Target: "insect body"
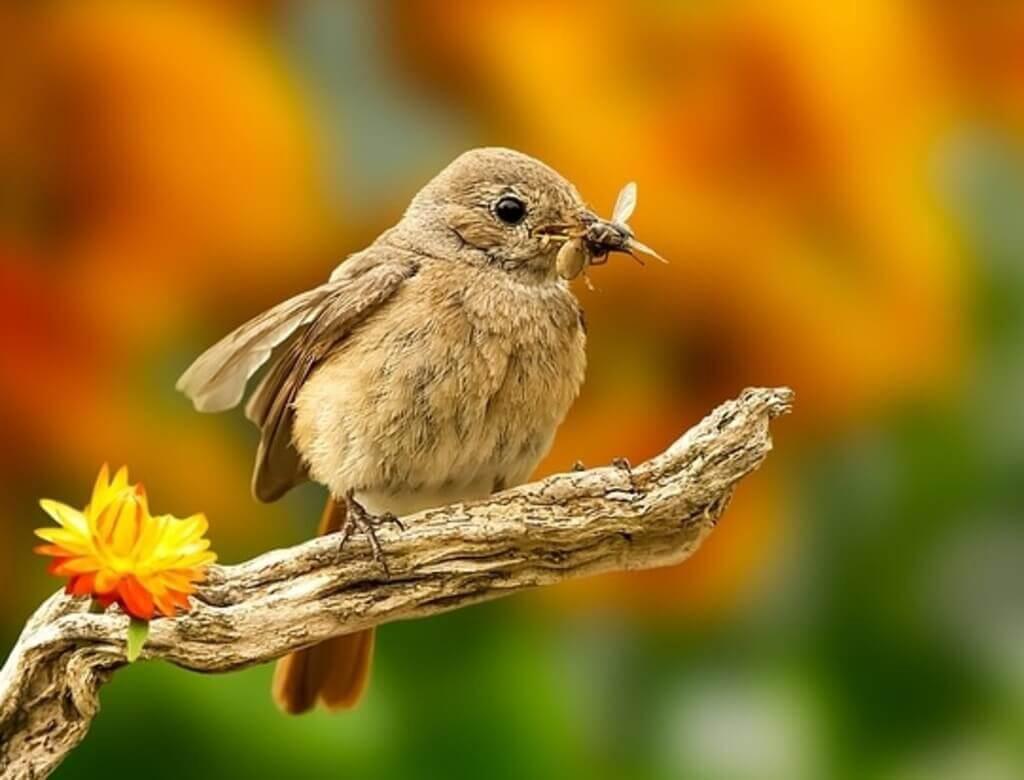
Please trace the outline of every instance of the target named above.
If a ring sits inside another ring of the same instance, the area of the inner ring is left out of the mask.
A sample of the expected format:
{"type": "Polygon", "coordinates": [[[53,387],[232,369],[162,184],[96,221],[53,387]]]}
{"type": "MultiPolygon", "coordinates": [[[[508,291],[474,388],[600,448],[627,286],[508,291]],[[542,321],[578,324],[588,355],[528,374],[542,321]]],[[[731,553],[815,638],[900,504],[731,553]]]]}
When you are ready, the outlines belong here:
{"type": "Polygon", "coordinates": [[[629,182],[620,191],[615,204],[611,220],[607,221],[592,216],[581,232],[557,235],[564,242],[556,256],[556,270],[561,277],[568,280],[578,277],[590,265],[598,265],[606,263],[610,252],[621,252],[629,254],[642,263],[634,252],[646,253],[666,263],[656,252],[635,239],[633,232],[627,223],[637,205],[637,187],[635,182],[629,182]]]}
{"type": "Polygon", "coordinates": [[[636,240],[633,232],[627,223],[635,210],[637,202],[637,187],[635,182],[629,182],[622,189],[617,198],[610,222],[596,221],[589,225],[584,237],[591,254],[590,264],[594,265],[606,262],[608,253],[617,251],[629,254],[639,261],[634,252],[639,252],[650,255],[663,262],[667,262],[651,248],[636,240]]]}
{"type": "Polygon", "coordinates": [[[590,260],[591,256],[584,241],[583,237],[576,237],[570,239],[563,244],[556,255],[556,270],[563,279],[570,280],[578,276],[584,269],[590,260]]]}

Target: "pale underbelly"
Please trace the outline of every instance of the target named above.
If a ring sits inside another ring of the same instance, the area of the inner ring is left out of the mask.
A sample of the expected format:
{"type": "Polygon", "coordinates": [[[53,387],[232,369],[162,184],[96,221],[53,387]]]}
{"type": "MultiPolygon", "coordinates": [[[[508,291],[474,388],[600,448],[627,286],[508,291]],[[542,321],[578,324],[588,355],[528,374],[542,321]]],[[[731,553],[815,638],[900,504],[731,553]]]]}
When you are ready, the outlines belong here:
{"type": "Polygon", "coordinates": [[[472,501],[485,498],[492,493],[495,480],[492,478],[480,480],[472,484],[446,487],[426,488],[408,492],[361,491],[355,494],[356,500],[368,511],[374,514],[391,513],[401,517],[429,509],[456,503],[472,501]]]}

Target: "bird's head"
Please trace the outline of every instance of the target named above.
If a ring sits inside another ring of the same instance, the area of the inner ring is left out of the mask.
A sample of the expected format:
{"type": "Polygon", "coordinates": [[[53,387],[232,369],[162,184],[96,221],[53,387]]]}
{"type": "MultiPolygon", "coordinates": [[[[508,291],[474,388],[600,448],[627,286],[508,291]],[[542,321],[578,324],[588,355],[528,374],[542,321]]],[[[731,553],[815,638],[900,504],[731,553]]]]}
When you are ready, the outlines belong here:
{"type": "Polygon", "coordinates": [[[632,234],[625,225],[601,219],[586,205],[573,185],[546,164],[519,152],[502,148],[479,148],[462,154],[442,171],[414,197],[401,226],[429,236],[431,245],[452,249],[475,262],[484,263],[529,281],[557,280],[556,257],[561,247],[573,237],[581,237],[590,256],[601,256],[612,251],[628,251],[632,234]]]}

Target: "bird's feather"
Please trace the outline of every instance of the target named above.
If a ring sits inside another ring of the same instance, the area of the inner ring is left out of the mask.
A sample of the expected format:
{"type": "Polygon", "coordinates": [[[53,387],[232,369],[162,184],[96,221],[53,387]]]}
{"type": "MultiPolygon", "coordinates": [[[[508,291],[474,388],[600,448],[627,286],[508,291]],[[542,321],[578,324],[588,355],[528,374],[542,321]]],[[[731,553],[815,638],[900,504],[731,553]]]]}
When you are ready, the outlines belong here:
{"type": "Polygon", "coordinates": [[[252,484],[253,493],[260,501],[274,501],[305,478],[305,467],[291,439],[295,397],[316,366],[332,352],[362,320],[394,294],[404,281],[414,275],[418,267],[416,261],[388,259],[360,274],[341,275],[327,285],[330,289],[306,328],[289,342],[246,407],[246,415],[261,429],[261,438],[257,452],[252,484]]]}
{"type": "Polygon", "coordinates": [[[246,416],[260,428],[261,434],[253,476],[253,493],[262,501],[273,501],[305,478],[305,467],[290,438],[295,396],[315,367],[368,315],[396,292],[403,282],[415,274],[419,263],[409,254],[374,246],[343,264],[328,283],[294,297],[246,323],[204,353],[180,378],[177,385],[200,411],[218,411],[236,406],[244,395],[247,381],[277,352],[269,370],[246,405],[246,416]]]}
{"type": "Polygon", "coordinates": [[[329,283],[291,298],[247,322],[216,343],[197,358],[178,380],[176,388],[190,398],[198,412],[218,412],[233,408],[241,401],[248,381],[270,357],[274,349],[288,339],[296,330],[309,322],[316,314],[329,292],[329,283]]]}
{"type": "MultiPolygon", "coordinates": [[[[367,688],[372,663],[375,631],[370,628],[356,633],[337,637],[293,653],[283,658],[278,662],[274,677],[273,695],[280,708],[290,714],[299,714],[310,711],[320,700],[329,711],[353,708],[367,688]]],[[[318,531],[319,535],[336,532],[342,528],[346,514],[346,503],[329,498],[318,531]]]]}

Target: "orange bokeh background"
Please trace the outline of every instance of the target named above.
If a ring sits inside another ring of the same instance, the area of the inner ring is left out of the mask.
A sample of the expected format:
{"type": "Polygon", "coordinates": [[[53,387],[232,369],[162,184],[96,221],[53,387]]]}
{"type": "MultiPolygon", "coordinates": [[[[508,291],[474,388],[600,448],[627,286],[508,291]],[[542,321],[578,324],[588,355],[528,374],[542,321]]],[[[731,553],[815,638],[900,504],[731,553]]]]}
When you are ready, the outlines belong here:
{"type": "MultiPolygon", "coordinates": [[[[601,213],[628,179],[639,183],[638,236],[672,261],[667,267],[614,262],[593,272],[597,293],[578,287],[590,327],[588,383],[539,473],[655,454],[715,405],[748,385],[786,384],[797,390],[798,412],[778,425],[778,450],[763,471],[742,486],[719,528],[693,558],[678,567],[571,583],[510,608],[514,627],[608,615],[657,631],[690,631],[710,623],[732,625],[776,580],[811,575],[791,558],[803,531],[857,502],[833,490],[818,503],[804,501],[838,442],[860,441],[936,407],[948,420],[974,402],[993,343],[1017,338],[983,330],[991,258],[967,196],[948,188],[951,169],[969,183],[980,177],[962,146],[1020,156],[1024,113],[1024,5],[1004,2],[730,2],[384,3],[77,0],[6,5],[0,12],[0,471],[0,635],[7,640],[52,587],[30,550],[39,494],[79,503],[100,462],[129,463],[159,506],[177,514],[206,511],[217,552],[228,562],[311,534],[321,493],[308,487],[277,505],[259,506],[247,494],[255,435],[237,414],[201,417],[173,389],[175,378],[199,351],[240,321],[326,277],[335,264],[397,219],[410,196],[434,172],[469,145],[508,145],[538,156],[565,174],[601,213]]],[[[847,760],[827,739],[812,752],[833,769],[847,760]]],[[[700,770],[688,759],[650,769],[658,777],[700,770]]],[[[898,751],[872,769],[902,771],[906,754],[898,751]]],[[[582,761],[597,776],[627,764],[582,761]]],[[[927,429],[904,449],[929,449],[927,429]]],[[[906,541],[891,554],[913,559],[916,549],[906,541]]],[[[892,527],[919,512],[908,504],[892,527]]],[[[108,755],[100,737],[92,762],[108,755]]],[[[454,758],[449,771],[473,774],[454,758]]]]}

